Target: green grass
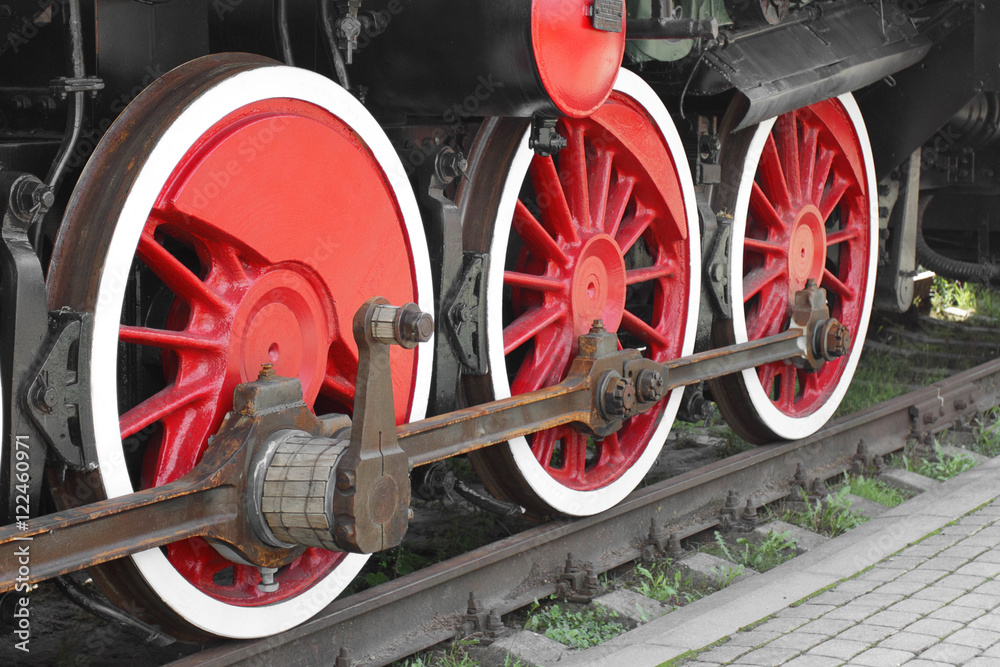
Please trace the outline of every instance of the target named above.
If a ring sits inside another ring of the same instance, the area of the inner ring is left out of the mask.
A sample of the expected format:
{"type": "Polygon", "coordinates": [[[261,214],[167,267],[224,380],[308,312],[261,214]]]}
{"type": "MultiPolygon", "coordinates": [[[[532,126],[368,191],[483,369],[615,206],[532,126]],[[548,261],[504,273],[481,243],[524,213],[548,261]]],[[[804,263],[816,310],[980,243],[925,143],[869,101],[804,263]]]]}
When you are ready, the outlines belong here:
{"type": "Polygon", "coordinates": [[[851,502],[847,495],[847,489],[843,489],[828,495],[823,499],[810,502],[803,491],[803,499],[806,504],[806,509],[799,511],[787,511],[782,520],[833,538],[843,533],[866,522],[868,518],[853,512],[851,508],[851,502]]]}
{"type": "Polygon", "coordinates": [[[984,456],[993,457],[1000,455],[1000,408],[992,408],[983,415],[979,423],[975,428],[974,433],[976,441],[974,447],[974,451],[984,456]]]}
{"type": "Polygon", "coordinates": [[[932,316],[939,319],[954,319],[943,311],[949,307],[955,307],[986,318],[996,320],[1000,319],[1000,293],[989,287],[972,283],[949,280],[936,275],[933,281],[931,291],[931,308],[932,316]]]}
{"type": "Polygon", "coordinates": [[[908,362],[898,356],[867,350],[861,356],[855,375],[847,392],[834,417],[855,413],[909,392],[910,388],[911,371],[908,362]]]}
{"type": "MultiPolygon", "coordinates": [[[[469,655],[468,649],[478,645],[478,639],[464,639],[453,642],[447,649],[425,651],[405,659],[392,663],[392,667],[480,667],[480,661],[469,655]]],[[[508,654],[504,660],[503,667],[525,667],[524,663],[518,657],[508,654]]]]}
{"type": "Polygon", "coordinates": [[[525,628],[577,649],[585,649],[602,643],[627,631],[626,625],[616,621],[617,613],[611,612],[610,616],[598,610],[588,608],[580,611],[572,611],[558,604],[543,606],[536,601],[529,610],[525,628]]]}
{"type": "MultiPolygon", "coordinates": [[[[765,572],[790,559],[795,555],[796,543],[787,532],[777,533],[770,531],[764,540],[758,543],[746,538],[737,538],[735,546],[728,544],[719,532],[714,533],[715,543],[707,547],[704,551],[726,558],[742,568],[750,568],[759,572],[765,572]]],[[[742,569],[737,575],[742,573],[742,569]]]]}
{"type": "Polygon", "coordinates": [[[846,493],[861,497],[888,507],[894,507],[907,500],[909,496],[900,490],[892,488],[877,479],[868,478],[862,476],[848,476],[841,488],[847,489],[846,493]]]}
{"type": "Polygon", "coordinates": [[[637,581],[629,587],[645,596],[671,605],[676,608],[682,606],[702,597],[704,593],[698,590],[689,576],[685,577],[683,573],[673,568],[672,561],[668,560],[645,567],[641,564],[636,564],[634,571],[637,581]]]}
{"type": "Polygon", "coordinates": [[[905,454],[895,458],[893,462],[910,471],[940,481],[945,481],[974,467],[976,463],[972,458],[964,454],[944,454],[941,450],[940,445],[935,442],[936,460],[930,459],[921,459],[905,454]]]}

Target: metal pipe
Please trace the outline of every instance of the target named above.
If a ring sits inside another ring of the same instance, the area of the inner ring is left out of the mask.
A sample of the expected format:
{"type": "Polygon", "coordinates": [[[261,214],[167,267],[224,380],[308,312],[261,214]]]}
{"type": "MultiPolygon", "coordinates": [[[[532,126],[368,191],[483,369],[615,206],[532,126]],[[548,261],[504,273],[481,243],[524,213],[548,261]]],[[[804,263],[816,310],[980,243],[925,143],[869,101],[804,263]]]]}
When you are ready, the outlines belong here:
{"type": "Polygon", "coordinates": [[[342,87],[346,90],[350,90],[350,84],[349,77],[344,59],[338,47],[336,35],[335,18],[331,11],[331,4],[333,0],[321,0],[320,4],[321,12],[321,21],[326,38],[333,63],[338,79],[342,87]]]}
{"type": "Polygon", "coordinates": [[[626,40],[695,39],[716,39],[719,34],[719,24],[715,17],[707,19],[676,19],[668,17],[644,19],[631,19],[627,21],[626,40]]]}
{"type": "Polygon", "coordinates": [[[292,49],[288,17],[288,7],[287,0],[275,0],[275,19],[278,31],[279,43],[285,64],[289,66],[294,66],[294,57],[292,49]]]}

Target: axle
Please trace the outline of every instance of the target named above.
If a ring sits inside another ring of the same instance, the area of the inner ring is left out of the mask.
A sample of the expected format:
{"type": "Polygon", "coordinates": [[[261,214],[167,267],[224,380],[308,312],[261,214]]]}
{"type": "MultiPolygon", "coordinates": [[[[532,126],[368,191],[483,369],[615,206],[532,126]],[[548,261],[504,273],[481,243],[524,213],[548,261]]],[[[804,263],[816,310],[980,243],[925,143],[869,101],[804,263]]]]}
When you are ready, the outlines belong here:
{"type": "Polygon", "coordinates": [[[0,592],[194,536],[203,536],[228,559],[257,566],[267,587],[275,569],[294,560],[307,547],[369,553],[399,545],[408,526],[410,494],[409,469],[566,423],[598,439],[617,432],[628,418],[651,409],[673,389],[783,359],[812,372],[847,352],[851,334],[829,315],[824,290],[811,283],[795,295],[790,327],[781,334],[660,364],[642,357],[637,350],[617,350],[617,339],[597,321],[590,332],[579,339],[578,353],[565,380],[548,388],[398,426],[394,423],[389,357],[390,344],[411,347],[430,337],[430,319],[411,304],[397,309],[378,297],[367,302],[354,317],[354,334],[359,347],[358,389],[353,415],[314,416],[304,404],[299,380],[277,377],[266,365],[257,380],[236,387],[233,407],[197,467],[178,481],[0,529],[0,592]],[[30,553],[30,567],[19,567],[19,557],[30,553]]]}

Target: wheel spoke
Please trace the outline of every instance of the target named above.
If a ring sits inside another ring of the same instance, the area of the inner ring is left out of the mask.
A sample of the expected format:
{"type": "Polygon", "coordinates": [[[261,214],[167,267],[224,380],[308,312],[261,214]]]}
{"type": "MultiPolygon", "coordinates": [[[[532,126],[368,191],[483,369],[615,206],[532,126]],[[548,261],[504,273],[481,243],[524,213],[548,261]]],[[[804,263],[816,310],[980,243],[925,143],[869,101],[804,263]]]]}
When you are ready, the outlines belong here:
{"type": "Polygon", "coordinates": [[[834,152],[826,149],[818,150],[821,154],[817,162],[815,171],[813,175],[813,186],[811,199],[811,203],[818,203],[822,201],[827,182],[829,178],[833,162],[835,156],[834,152]]]}
{"type": "Polygon", "coordinates": [[[856,297],[855,291],[843,282],[828,269],[824,269],[821,287],[834,292],[846,300],[854,300],[856,297]]]}
{"type": "Polygon", "coordinates": [[[801,174],[798,138],[798,125],[796,114],[793,110],[779,117],[776,123],[776,130],[781,143],[780,152],[783,158],[782,164],[788,190],[789,197],[792,202],[798,202],[801,198],[800,174],[801,174]]]}
{"type": "Polygon", "coordinates": [[[578,226],[588,230],[591,226],[591,216],[589,196],[589,185],[584,130],[579,124],[570,122],[563,125],[567,130],[567,147],[560,152],[560,177],[572,214],[578,226]]]}
{"type": "Polygon", "coordinates": [[[624,461],[624,457],[621,451],[618,433],[614,433],[605,437],[600,443],[600,457],[597,465],[619,465],[624,461]]]}
{"type": "Polygon", "coordinates": [[[203,351],[220,352],[224,347],[224,343],[221,339],[207,337],[202,334],[193,334],[186,331],[176,331],[156,329],[136,326],[120,325],[119,330],[119,341],[125,343],[130,343],[159,348],[181,351],[203,351]]]}
{"type": "Polygon", "coordinates": [[[123,439],[143,429],[168,415],[212,394],[217,390],[215,383],[207,381],[203,378],[172,385],[158,392],[131,409],[120,417],[120,431],[123,439]]]}
{"type": "Polygon", "coordinates": [[[557,383],[561,378],[556,375],[560,365],[560,353],[550,345],[546,350],[539,345],[533,350],[531,355],[525,357],[511,385],[511,391],[513,395],[535,391],[547,385],[557,383]]]}
{"type": "Polygon", "coordinates": [[[549,469],[551,465],[551,461],[556,440],[557,428],[552,428],[534,434],[532,438],[531,447],[532,452],[543,468],[549,469]]]}
{"type": "Polygon", "coordinates": [[[792,208],[791,198],[788,185],[773,133],[767,138],[761,160],[759,171],[762,175],[764,182],[763,186],[770,199],[779,209],[788,210],[792,208]]]}
{"type": "Polygon", "coordinates": [[[536,256],[540,259],[553,261],[562,266],[569,266],[570,260],[562,249],[521,201],[517,201],[513,222],[513,226],[517,234],[529,247],[536,256]]]}
{"type": "Polygon", "coordinates": [[[750,202],[750,208],[755,221],[769,227],[777,229],[784,229],[784,224],[780,215],[776,210],[767,196],[755,180],[752,186],[750,202]]]}
{"type": "Polygon", "coordinates": [[[787,319],[788,299],[778,290],[773,290],[765,299],[761,299],[755,314],[747,318],[748,339],[755,340],[780,331],[784,326],[787,319]]]}
{"type": "Polygon", "coordinates": [[[814,191],[814,181],[817,156],[819,129],[813,126],[808,124],[804,128],[800,158],[801,170],[802,174],[801,179],[801,194],[804,198],[809,195],[814,191]]]}
{"type": "Polygon", "coordinates": [[[653,266],[627,270],[626,273],[626,285],[631,285],[656,279],[668,277],[676,274],[677,270],[676,262],[668,259],[653,266]]]}
{"type": "Polygon", "coordinates": [[[155,240],[149,230],[144,230],[139,241],[137,252],[141,259],[166,286],[176,295],[192,305],[201,304],[220,313],[228,311],[230,307],[196,275],[155,240]]]}
{"type": "Polygon", "coordinates": [[[782,362],[778,362],[776,363],[770,363],[760,367],[758,371],[758,375],[760,379],[761,385],[766,395],[770,398],[772,395],[774,382],[777,372],[777,364],[782,362]]]}
{"type": "Polygon", "coordinates": [[[509,286],[537,291],[546,292],[561,291],[564,287],[564,282],[558,279],[546,276],[524,273],[513,271],[504,271],[504,283],[509,286]]]}
{"type": "Polygon", "coordinates": [[[574,430],[567,426],[562,426],[563,436],[563,474],[578,482],[582,482],[585,476],[586,464],[587,436],[574,430]]]}
{"type": "Polygon", "coordinates": [[[504,329],[504,353],[508,354],[521,345],[535,336],[544,329],[564,316],[563,308],[549,307],[537,307],[531,309],[517,318],[504,329]]]}
{"type": "Polygon", "coordinates": [[[611,185],[613,161],[614,153],[610,150],[604,149],[594,162],[589,175],[590,191],[589,197],[590,205],[590,215],[592,228],[600,230],[606,229],[606,216],[608,209],[611,185]]]}
{"type": "Polygon", "coordinates": [[[529,172],[543,220],[547,223],[554,232],[569,243],[577,242],[578,238],[575,226],[561,181],[551,156],[537,156],[532,159],[529,172]]]}
{"type": "Polygon", "coordinates": [[[615,238],[621,225],[635,185],[635,178],[631,176],[619,177],[613,187],[613,191],[610,196],[607,205],[604,222],[605,233],[615,238]]]}
{"type": "Polygon", "coordinates": [[[846,230],[841,230],[827,235],[826,241],[827,247],[830,247],[841,243],[850,242],[860,238],[860,233],[855,229],[848,229],[846,230]]]}
{"type": "Polygon", "coordinates": [[[763,255],[773,255],[783,257],[787,256],[787,246],[785,245],[764,240],[749,238],[744,238],[744,249],[763,255]]]}
{"type": "Polygon", "coordinates": [[[778,264],[774,264],[769,267],[763,267],[750,271],[744,278],[744,293],[743,298],[745,303],[758,294],[762,289],[770,284],[785,273],[784,267],[778,264]]]}
{"type": "Polygon", "coordinates": [[[823,197],[819,206],[821,215],[824,221],[828,220],[835,209],[840,203],[850,184],[848,180],[835,177],[832,186],[823,197]]]}
{"type": "Polygon", "coordinates": [[[649,212],[643,212],[641,215],[637,213],[635,217],[624,224],[620,229],[615,239],[621,249],[622,255],[626,254],[647,229],[653,220],[653,215],[649,212]]]}
{"type": "Polygon", "coordinates": [[[347,406],[353,406],[355,398],[355,387],[354,383],[339,375],[328,374],[323,378],[322,390],[325,395],[347,406]]]}
{"type": "Polygon", "coordinates": [[[669,342],[666,337],[650,325],[629,311],[625,309],[623,316],[621,327],[632,334],[652,345],[668,346],[669,342]]]}
{"type": "Polygon", "coordinates": [[[796,367],[789,365],[783,368],[780,374],[781,380],[780,384],[778,401],[780,405],[785,411],[790,413],[793,407],[795,397],[796,367]]]}

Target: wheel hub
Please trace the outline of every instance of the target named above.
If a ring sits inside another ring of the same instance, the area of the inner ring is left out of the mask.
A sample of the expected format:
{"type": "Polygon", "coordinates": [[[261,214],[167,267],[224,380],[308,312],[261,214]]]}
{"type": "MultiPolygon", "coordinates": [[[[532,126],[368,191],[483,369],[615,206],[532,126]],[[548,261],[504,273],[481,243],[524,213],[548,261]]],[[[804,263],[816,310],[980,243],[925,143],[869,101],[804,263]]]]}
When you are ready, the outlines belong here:
{"type": "Polygon", "coordinates": [[[318,393],[323,379],[331,336],[331,329],[327,313],[332,311],[331,300],[321,282],[310,274],[307,269],[294,265],[283,265],[268,271],[252,284],[236,311],[230,344],[229,364],[230,372],[238,372],[241,383],[254,379],[262,364],[271,364],[278,375],[300,378],[307,401],[312,401],[318,393]]]}
{"type": "Polygon", "coordinates": [[[589,331],[594,320],[601,319],[608,330],[616,332],[621,322],[625,308],[626,282],[626,267],[618,245],[610,235],[600,234],[589,239],[581,250],[572,280],[571,295],[575,336],[584,335],[589,331]]]}
{"type": "Polygon", "coordinates": [[[826,259],[826,235],[825,226],[819,209],[812,204],[801,209],[792,228],[789,249],[789,285],[790,295],[805,288],[808,280],[813,279],[817,284],[821,283],[826,259]]]}

